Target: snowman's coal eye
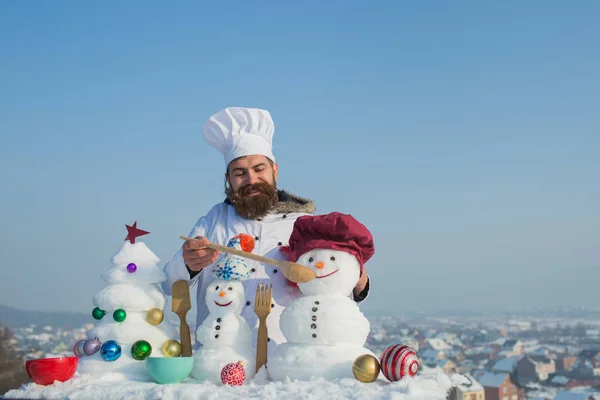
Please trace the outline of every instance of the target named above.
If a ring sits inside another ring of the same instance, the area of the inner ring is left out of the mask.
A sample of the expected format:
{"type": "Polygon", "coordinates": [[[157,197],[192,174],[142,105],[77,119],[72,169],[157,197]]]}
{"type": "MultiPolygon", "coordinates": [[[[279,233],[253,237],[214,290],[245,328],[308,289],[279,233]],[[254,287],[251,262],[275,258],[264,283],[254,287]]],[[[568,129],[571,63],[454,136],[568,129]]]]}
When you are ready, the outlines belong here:
{"type": "Polygon", "coordinates": [[[228,287],[228,290],[232,291],[233,290],[232,287],[228,287]]]}
{"type": "Polygon", "coordinates": [[[215,290],[219,290],[219,286],[216,286],[215,290]]]}
{"type": "Polygon", "coordinates": [[[313,260],[313,257],[310,257],[308,261],[311,262],[313,262],[314,258],[313,260]]]}
{"type": "Polygon", "coordinates": [[[333,257],[330,257],[331,262],[332,261],[335,261],[335,257],[331,256],[333,257]]]}

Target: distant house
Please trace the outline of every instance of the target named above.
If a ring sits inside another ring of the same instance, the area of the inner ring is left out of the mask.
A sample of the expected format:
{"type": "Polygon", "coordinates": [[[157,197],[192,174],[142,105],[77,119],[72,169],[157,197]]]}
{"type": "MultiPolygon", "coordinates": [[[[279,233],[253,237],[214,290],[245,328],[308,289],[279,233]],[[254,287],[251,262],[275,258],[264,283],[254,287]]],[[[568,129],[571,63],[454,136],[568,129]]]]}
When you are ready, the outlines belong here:
{"type": "Polygon", "coordinates": [[[421,363],[435,363],[439,361],[447,359],[446,354],[442,351],[435,350],[427,348],[428,349],[421,349],[417,352],[417,356],[418,356],[421,363]]]}
{"type": "Polygon", "coordinates": [[[422,349],[430,349],[440,351],[444,351],[451,350],[453,346],[451,346],[443,340],[442,339],[434,338],[427,338],[429,339],[425,339],[425,343],[419,348],[422,349]]]}
{"type": "Polygon", "coordinates": [[[417,351],[421,348],[419,348],[419,344],[417,339],[409,336],[401,336],[399,337],[394,339],[393,343],[401,343],[410,347],[415,351],[417,351]]]}
{"type": "Polygon", "coordinates": [[[440,339],[444,341],[444,342],[452,347],[459,348],[464,348],[464,345],[460,338],[455,334],[451,333],[444,332],[437,335],[435,339],[440,339]]]}
{"type": "Polygon", "coordinates": [[[544,357],[553,360],[557,360],[565,354],[565,349],[557,346],[543,345],[539,346],[532,350],[526,351],[528,355],[534,358],[537,357],[544,357]]]}
{"type": "Polygon", "coordinates": [[[496,352],[494,356],[497,359],[502,359],[517,355],[522,353],[515,353],[513,350],[507,349],[503,350],[501,350],[496,352]]]}
{"type": "Polygon", "coordinates": [[[500,373],[508,373],[510,374],[514,372],[517,366],[518,356],[512,356],[500,360],[495,362],[491,369],[491,372],[500,373]]]}
{"type": "Polygon", "coordinates": [[[478,382],[484,387],[485,396],[485,400],[525,400],[525,393],[523,388],[518,386],[513,383],[508,373],[498,373],[488,372],[483,374],[478,378],[478,382]]]}
{"type": "Polygon", "coordinates": [[[495,341],[491,342],[490,345],[497,348],[499,353],[501,353],[507,356],[518,355],[523,353],[524,349],[524,344],[520,341],[516,339],[504,338],[500,338],[495,341]]]}
{"type": "Polygon", "coordinates": [[[600,376],[600,350],[593,350],[587,349],[581,351],[577,357],[577,359],[572,366],[572,370],[584,376],[600,376]]]}
{"type": "Polygon", "coordinates": [[[425,339],[424,344],[420,348],[417,354],[421,363],[426,364],[435,364],[439,361],[447,359],[446,351],[452,350],[451,346],[450,346],[441,339],[425,339]]]}
{"type": "MultiPolygon", "coordinates": [[[[532,383],[536,383],[540,381],[540,379],[537,370],[537,363],[528,356],[523,357],[519,358],[516,364],[513,376],[518,383],[523,386],[532,383]]],[[[545,376],[544,381],[548,379],[548,376],[545,376]]]]}
{"type": "Polygon", "coordinates": [[[526,354],[527,355],[520,356],[516,364],[516,375],[520,384],[524,384],[530,382],[544,381],[548,380],[550,374],[554,374],[556,370],[555,362],[554,361],[544,357],[532,357],[526,354]]]}
{"type": "Polygon", "coordinates": [[[481,368],[474,369],[476,370],[471,371],[471,375],[476,379],[478,380],[484,375],[488,374],[490,372],[486,370],[481,368]]]}
{"type": "Polygon", "coordinates": [[[589,361],[592,366],[596,367],[600,367],[600,350],[596,349],[584,349],[579,353],[578,358],[580,360],[584,360],[589,361]]]}
{"type": "Polygon", "coordinates": [[[452,393],[452,397],[448,397],[447,400],[486,400],[484,387],[471,375],[467,374],[462,375],[468,380],[468,383],[456,385],[456,390],[452,393]]]}
{"type": "Polygon", "coordinates": [[[555,361],[546,357],[526,356],[522,360],[531,360],[535,365],[535,370],[537,374],[540,381],[546,381],[550,376],[552,374],[556,373],[556,365],[555,361]]]}
{"type": "Polygon", "coordinates": [[[478,368],[478,365],[476,364],[471,360],[466,359],[458,368],[458,373],[463,374],[469,373],[470,372],[478,368]]]}
{"type": "Polygon", "coordinates": [[[550,386],[559,387],[566,387],[570,380],[571,379],[567,377],[562,375],[556,375],[549,381],[550,386]]]}
{"type": "Polygon", "coordinates": [[[457,373],[458,371],[456,364],[453,361],[449,360],[442,360],[437,362],[437,366],[439,366],[444,372],[444,373],[448,375],[457,373]]]}
{"type": "Polygon", "coordinates": [[[460,364],[465,358],[465,353],[460,349],[454,349],[446,351],[445,350],[446,357],[449,359],[453,360],[455,363],[460,364]]]}
{"type": "Polygon", "coordinates": [[[471,343],[475,345],[482,344],[488,342],[489,338],[488,332],[485,330],[481,330],[481,331],[474,334],[470,339],[471,343]]]}
{"type": "Polygon", "coordinates": [[[435,336],[436,339],[440,339],[446,342],[447,343],[450,341],[454,340],[457,338],[457,334],[454,333],[442,332],[435,336]]]}
{"type": "Polygon", "coordinates": [[[565,385],[565,389],[571,389],[581,387],[590,387],[600,385],[600,381],[596,377],[584,376],[581,375],[576,372],[570,372],[569,379],[568,383],[565,385]]]}
{"type": "Polygon", "coordinates": [[[570,371],[573,369],[573,365],[575,364],[577,360],[577,356],[559,356],[556,361],[556,370],[561,372],[566,371],[570,371]]]}
{"type": "Polygon", "coordinates": [[[582,393],[566,391],[562,391],[557,393],[557,394],[554,398],[554,400],[598,400],[594,396],[588,393],[582,393]]]}
{"type": "Polygon", "coordinates": [[[483,347],[476,347],[465,350],[465,354],[467,358],[475,362],[479,362],[483,360],[489,360],[493,359],[496,350],[488,346],[483,347]]]}

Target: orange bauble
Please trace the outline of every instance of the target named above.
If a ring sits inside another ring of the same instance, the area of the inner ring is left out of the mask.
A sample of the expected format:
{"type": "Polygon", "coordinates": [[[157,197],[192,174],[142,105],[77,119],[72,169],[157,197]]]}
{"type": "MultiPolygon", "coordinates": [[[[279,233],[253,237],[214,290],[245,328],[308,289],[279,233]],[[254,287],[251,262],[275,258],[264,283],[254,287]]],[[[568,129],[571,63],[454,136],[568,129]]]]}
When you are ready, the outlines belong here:
{"type": "Polygon", "coordinates": [[[255,246],[255,239],[251,235],[242,233],[234,237],[239,238],[240,238],[240,244],[242,248],[243,251],[251,253],[254,250],[255,246]]]}

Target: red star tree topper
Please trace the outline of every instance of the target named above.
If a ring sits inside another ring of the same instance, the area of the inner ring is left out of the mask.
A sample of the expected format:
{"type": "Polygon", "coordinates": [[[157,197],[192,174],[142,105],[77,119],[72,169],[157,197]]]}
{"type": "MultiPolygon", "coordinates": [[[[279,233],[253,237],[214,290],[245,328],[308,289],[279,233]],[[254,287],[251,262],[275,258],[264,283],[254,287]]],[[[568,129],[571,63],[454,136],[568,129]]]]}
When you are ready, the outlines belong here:
{"type": "Polygon", "coordinates": [[[129,240],[131,244],[134,244],[137,237],[145,235],[151,233],[137,228],[137,220],[132,226],[126,225],[127,230],[128,234],[125,240],[129,240]]]}

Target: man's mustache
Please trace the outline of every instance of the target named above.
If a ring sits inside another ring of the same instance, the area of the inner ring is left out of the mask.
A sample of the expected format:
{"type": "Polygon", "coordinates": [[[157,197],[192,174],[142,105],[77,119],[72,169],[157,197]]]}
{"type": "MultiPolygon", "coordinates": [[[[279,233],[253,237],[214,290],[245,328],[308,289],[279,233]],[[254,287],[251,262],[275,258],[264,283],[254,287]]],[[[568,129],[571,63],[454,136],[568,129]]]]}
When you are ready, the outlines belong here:
{"type": "Polygon", "coordinates": [[[255,184],[249,184],[244,186],[240,188],[238,192],[243,195],[248,195],[251,191],[255,191],[255,190],[261,193],[268,193],[268,191],[270,187],[268,184],[264,183],[259,183],[255,184]]]}

